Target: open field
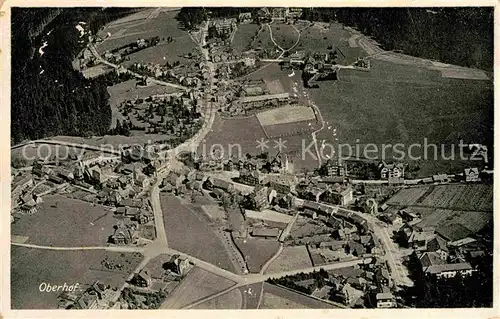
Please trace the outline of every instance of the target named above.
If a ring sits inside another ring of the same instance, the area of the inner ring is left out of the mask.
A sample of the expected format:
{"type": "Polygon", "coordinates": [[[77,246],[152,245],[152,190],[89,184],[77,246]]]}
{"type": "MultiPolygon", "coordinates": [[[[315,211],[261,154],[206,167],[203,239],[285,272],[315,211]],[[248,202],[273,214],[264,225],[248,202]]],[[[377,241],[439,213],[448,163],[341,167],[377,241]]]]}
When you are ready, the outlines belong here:
{"type": "Polygon", "coordinates": [[[80,149],[68,147],[61,147],[54,145],[45,144],[44,146],[38,145],[28,145],[18,148],[11,150],[11,160],[20,160],[24,162],[28,165],[31,165],[35,159],[39,158],[41,159],[53,157],[57,156],[61,161],[70,159],[70,156],[79,156],[93,152],[80,149]]]}
{"type": "Polygon", "coordinates": [[[174,41],[169,44],[178,47],[185,46],[185,53],[190,53],[195,45],[190,38],[187,32],[181,29],[179,24],[175,17],[178,12],[163,12],[153,19],[141,19],[125,24],[108,24],[100,33],[104,38],[108,32],[112,35],[97,46],[98,53],[103,53],[108,50],[111,50],[136,41],[142,38],[150,38],[158,35],[161,38],[172,37],[174,41]],[[191,41],[192,45],[187,42],[191,41]]]}
{"type": "Polygon", "coordinates": [[[306,246],[286,246],[282,252],[268,267],[265,272],[266,274],[303,268],[312,267],[312,263],[309,256],[306,246]]]}
{"type": "Polygon", "coordinates": [[[287,106],[273,109],[259,113],[256,115],[261,125],[265,126],[283,124],[290,124],[296,122],[315,120],[315,115],[313,110],[311,107],[305,106],[289,105],[291,106],[287,106]]]}
{"type": "Polygon", "coordinates": [[[257,283],[245,286],[240,287],[238,288],[240,291],[243,297],[243,304],[242,309],[258,309],[258,305],[264,282],[260,282],[262,283],[257,283]]]}
{"type": "MultiPolygon", "coordinates": [[[[229,157],[229,153],[231,150],[233,157],[242,158],[247,153],[255,155],[260,153],[260,149],[256,148],[258,140],[265,139],[265,135],[256,117],[253,116],[242,119],[222,119],[217,116],[212,127],[212,131],[208,133],[204,142],[202,142],[198,148],[198,152],[202,154],[210,155],[210,148],[215,144],[220,144],[224,146],[225,157],[229,157]],[[239,145],[242,153],[238,154],[238,146],[230,147],[230,145],[239,145]],[[204,146],[206,151],[203,150],[204,146]]],[[[274,150],[268,150],[271,152],[274,150]]]]}
{"type": "Polygon", "coordinates": [[[160,197],[163,213],[166,232],[170,247],[196,257],[230,271],[234,271],[232,264],[222,242],[216,235],[209,225],[210,221],[204,214],[198,214],[184,206],[179,199],[171,195],[161,194],[160,197]]]}
{"type": "Polygon", "coordinates": [[[16,223],[12,224],[12,234],[25,236],[29,236],[28,244],[49,245],[65,247],[90,246],[105,246],[109,237],[113,232],[113,227],[117,222],[112,213],[103,206],[99,205],[94,206],[90,203],[65,197],[60,195],[48,195],[43,198],[44,202],[40,206],[36,214],[23,216],[16,223]]]}
{"type": "Polygon", "coordinates": [[[441,207],[465,210],[482,211],[493,211],[493,185],[477,184],[470,184],[468,185],[440,185],[435,187],[434,190],[421,201],[421,205],[426,206],[441,207]]]}
{"type": "Polygon", "coordinates": [[[387,201],[387,204],[394,205],[406,206],[410,206],[416,204],[419,199],[430,190],[430,186],[424,186],[422,187],[416,187],[401,189],[393,196],[387,201]]]}
{"type": "Polygon", "coordinates": [[[262,267],[271,257],[275,255],[279,248],[279,243],[275,240],[259,239],[253,238],[249,238],[245,240],[239,239],[235,239],[235,242],[239,249],[242,253],[247,262],[248,268],[251,273],[259,273],[262,267]]]}
{"type": "MultiPolygon", "coordinates": [[[[329,81],[320,83],[320,88],[310,90],[310,94],[320,109],[324,120],[329,122],[333,127],[338,128],[342,143],[359,144],[373,143],[377,145],[403,143],[413,143],[424,144],[424,137],[430,143],[458,144],[458,139],[463,138],[464,142],[485,143],[492,140],[492,85],[485,81],[467,81],[441,78],[439,72],[416,67],[399,65],[373,59],[370,72],[365,72],[345,69],[340,71],[339,76],[340,80],[335,82],[329,81]]],[[[423,155],[423,147],[414,147],[411,156],[423,155]]]]}
{"type": "Polygon", "coordinates": [[[417,187],[404,189],[400,190],[397,194],[389,199],[387,203],[391,205],[404,206],[417,206],[470,211],[493,211],[493,186],[484,184],[453,184],[449,185],[439,185],[428,187],[417,187]]]}
{"type": "Polygon", "coordinates": [[[287,289],[266,283],[264,283],[264,294],[260,309],[321,309],[336,308],[334,305],[327,303],[287,289]]]}
{"type": "Polygon", "coordinates": [[[266,87],[268,91],[269,89],[269,94],[280,94],[285,92],[283,91],[285,91],[281,82],[279,79],[275,79],[273,80],[265,80],[265,89],[266,87]]]}
{"type": "Polygon", "coordinates": [[[270,24],[275,42],[283,49],[288,49],[292,48],[297,41],[299,34],[292,26],[284,23],[275,23],[270,24]]]}
{"type": "Polygon", "coordinates": [[[350,40],[352,37],[350,32],[342,27],[342,25],[337,23],[326,24],[322,23],[315,23],[310,27],[306,28],[301,31],[301,39],[295,50],[302,50],[325,53],[331,52],[337,49],[338,51],[338,57],[336,62],[340,64],[349,64],[355,62],[358,57],[366,56],[366,52],[359,47],[354,39],[350,40]]]}
{"type": "Polygon", "coordinates": [[[161,254],[152,259],[148,262],[144,268],[145,269],[147,269],[150,275],[153,279],[160,279],[165,271],[163,267],[163,265],[167,262],[169,262],[172,256],[165,254],[161,254]]]}
{"type": "Polygon", "coordinates": [[[281,137],[286,139],[292,136],[292,137],[299,136],[310,137],[310,134],[315,130],[320,128],[320,123],[316,119],[312,119],[312,120],[290,123],[264,126],[263,128],[266,134],[270,138],[277,138],[281,137]]]}
{"type": "Polygon", "coordinates": [[[256,39],[253,43],[253,48],[257,50],[261,50],[267,53],[263,56],[266,58],[277,58],[281,53],[281,52],[272,41],[270,37],[269,27],[265,26],[264,26],[256,39]]]}
{"type": "Polygon", "coordinates": [[[259,29],[259,25],[255,24],[239,24],[231,45],[235,52],[243,52],[251,49],[252,37],[256,35],[259,29]]]}
{"type": "Polygon", "coordinates": [[[144,87],[140,87],[136,86],[136,80],[132,79],[115,85],[107,88],[110,95],[109,102],[112,112],[112,121],[111,128],[116,126],[117,119],[124,120],[124,116],[119,112],[118,107],[121,103],[128,100],[132,100],[136,98],[140,98],[144,99],[152,95],[173,93],[177,90],[169,86],[153,85],[148,86],[144,87]]]}
{"type": "Polygon", "coordinates": [[[204,302],[192,308],[193,309],[241,309],[243,302],[243,297],[241,291],[238,289],[234,289],[222,295],[204,302]]]}
{"type": "Polygon", "coordinates": [[[107,255],[109,260],[119,257],[121,253],[114,253],[102,251],[55,251],[12,246],[11,251],[11,308],[16,309],[57,309],[57,298],[60,292],[39,292],[39,285],[44,282],[53,285],[72,285],[78,282],[80,287],[83,291],[97,279],[105,285],[109,284],[113,287],[121,287],[128,276],[142,259],[141,255],[124,253],[125,258],[130,261],[125,272],[91,270],[99,268],[101,262],[107,255]]]}
{"type": "Polygon", "coordinates": [[[216,275],[197,267],[194,267],[175,289],[172,294],[167,297],[166,301],[162,304],[161,309],[180,309],[205,297],[215,294],[232,286],[234,282],[216,275]]]}
{"type": "Polygon", "coordinates": [[[471,234],[478,232],[493,221],[493,212],[462,211],[443,209],[434,209],[429,215],[423,216],[422,221],[415,225],[422,228],[433,227],[438,228],[442,227],[446,228],[454,224],[460,225],[468,229],[471,234]]]}

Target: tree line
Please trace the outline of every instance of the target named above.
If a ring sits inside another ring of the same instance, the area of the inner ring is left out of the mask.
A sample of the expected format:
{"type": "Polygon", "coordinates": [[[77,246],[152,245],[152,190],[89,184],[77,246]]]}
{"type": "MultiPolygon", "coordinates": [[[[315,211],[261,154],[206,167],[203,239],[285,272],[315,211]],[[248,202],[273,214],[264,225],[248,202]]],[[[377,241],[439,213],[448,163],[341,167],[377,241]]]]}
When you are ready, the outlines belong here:
{"type": "Polygon", "coordinates": [[[99,8],[70,8],[61,10],[57,17],[43,27],[43,32],[39,32],[38,36],[30,37],[31,30],[36,30],[47,21],[45,15],[53,14],[50,10],[39,8],[12,8],[12,29],[11,108],[11,143],[18,143],[24,140],[56,135],[74,135],[78,136],[101,135],[108,131],[111,121],[111,110],[108,103],[107,81],[104,77],[88,80],[72,68],[72,62],[79,52],[86,46],[87,36],[81,37],[75,26],[81,21],[87,22],[93,35],[105,24],[138,9],[122,8],[103,9],[99,8]],[[38,50],[44,41],[48,45],[42,49],[43,55],[38,50]]]}

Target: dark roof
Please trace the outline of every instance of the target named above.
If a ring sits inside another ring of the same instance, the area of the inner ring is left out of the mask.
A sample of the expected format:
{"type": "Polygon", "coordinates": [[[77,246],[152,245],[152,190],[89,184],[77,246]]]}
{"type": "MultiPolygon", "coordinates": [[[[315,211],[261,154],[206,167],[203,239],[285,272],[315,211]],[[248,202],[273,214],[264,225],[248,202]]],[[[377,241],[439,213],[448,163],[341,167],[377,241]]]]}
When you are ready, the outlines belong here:
{"type": "Polygon", "coordinates": [[[215,177],[211,179],[211,182],[214,187],[226,190],[230,188],[231,184],[230,182],[221,179],[219,178],[215,178],[215,177]]]}
{"type": "Polygon", "coordinates": [[[436,232],[440,235],[445,239],[449,241],[456,241],[467,237],[474,233],[473,232],[467,228],[459,224],[451,224],[449,225],[441,226],[436,229],[436,232]]]}
{"type": "Polygon", "coordinates": [[[438,235],[427,243],[427,250],[430,251],[434,251],[441,250],[448,251],[447,243],[445,239],[438,235]]]}
{"type": "Polygon", "coordinates": [[[473,270],[472,266],[468,263],[456,263],[454,264],[449,264],[435,265],[431,266],[426,269],[426,272],[433,274],[438,274],[442,272],[452,271],[473,270]]]}

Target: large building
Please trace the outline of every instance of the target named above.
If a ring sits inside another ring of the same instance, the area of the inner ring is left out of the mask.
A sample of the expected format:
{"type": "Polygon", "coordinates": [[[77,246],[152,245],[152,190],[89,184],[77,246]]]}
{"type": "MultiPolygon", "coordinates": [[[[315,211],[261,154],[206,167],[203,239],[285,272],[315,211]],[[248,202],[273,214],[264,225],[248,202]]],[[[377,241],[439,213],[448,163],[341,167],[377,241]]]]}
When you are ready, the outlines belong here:
{"type": "Polygon", "coordinates": [[[248,109],[261,108],[271,106],[276,107],[290,102],[290,97],[289,93],[281,93],[279,94],[273,94],[254,96],[249,96],[240,98],[237,102],[243,109],[248,110],[248,109]]]}

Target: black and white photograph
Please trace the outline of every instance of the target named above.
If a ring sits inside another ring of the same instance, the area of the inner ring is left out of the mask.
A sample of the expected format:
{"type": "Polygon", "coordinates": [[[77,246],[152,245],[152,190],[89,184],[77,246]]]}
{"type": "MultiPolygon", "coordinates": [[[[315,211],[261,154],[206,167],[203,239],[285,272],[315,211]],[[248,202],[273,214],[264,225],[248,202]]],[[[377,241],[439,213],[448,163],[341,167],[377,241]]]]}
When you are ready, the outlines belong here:
{"type": "Polygon", "coordinates": [[[9,138],[5,133],[5,157],[10,137],[10,161],[2,180],[6,189],[5,210],[10,209],[10,223],[6,220],[5,253],[10,309],[15,310],[60,310],[71,317],[71,310],[216,309],[220,310],[313,309],[331,310],[378,309],[494,308],[494,266],[494,239],[494,6],[361,7],[197,6],[120,6],[102,7],[102,1],[93,6],[9,6],[1,19],[8,19],[9,32],[1,33],[10,51],[10,79],[2,79],[2,99],[10,107],[9,138]]]}

